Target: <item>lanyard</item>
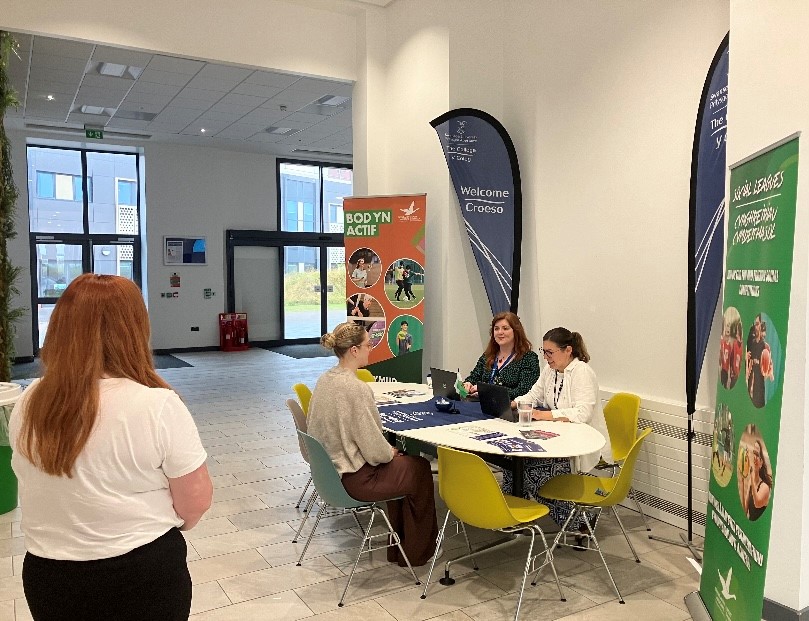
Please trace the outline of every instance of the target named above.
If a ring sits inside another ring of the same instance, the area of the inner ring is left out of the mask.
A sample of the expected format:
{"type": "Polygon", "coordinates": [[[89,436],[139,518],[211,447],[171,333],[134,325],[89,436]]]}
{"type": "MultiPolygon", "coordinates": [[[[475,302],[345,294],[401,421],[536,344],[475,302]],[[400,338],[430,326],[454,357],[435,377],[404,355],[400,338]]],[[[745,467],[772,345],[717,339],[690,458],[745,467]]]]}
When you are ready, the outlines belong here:
{"type": "MultiPolygon", "coordinates": [[[[495,359],[490,377],[490,383],[494,383],[495,376],[497,375],[498,371],[497,359],[495,359]]],[[[501,369],[508,364],[514,355],[513,351],[503,362],[498,369],[501,369]]]]}
{"type": "Polygon", "coordinates": [[[558,409],[558,401],[561,395],[564,383],[564,372],[562,375],[561,381],[559,381],[557,387],[557,380],[559,379],[559,375],[558,371],[555,371],[554,390],[554,409],[558,409]]]}

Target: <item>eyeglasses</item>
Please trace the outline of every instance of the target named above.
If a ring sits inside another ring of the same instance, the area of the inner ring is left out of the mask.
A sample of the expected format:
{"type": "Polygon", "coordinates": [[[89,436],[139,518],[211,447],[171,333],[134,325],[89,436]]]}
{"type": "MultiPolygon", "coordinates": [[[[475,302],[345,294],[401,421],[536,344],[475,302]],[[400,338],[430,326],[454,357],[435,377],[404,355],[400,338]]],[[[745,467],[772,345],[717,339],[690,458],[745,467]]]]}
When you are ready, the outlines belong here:
{"type": "Polygon", "coordinates": [[[540,348],[540,352],[543,356],[547,358],[551,357],[560,351],[562,349],[552,350],[541,348],[540,348]]]}

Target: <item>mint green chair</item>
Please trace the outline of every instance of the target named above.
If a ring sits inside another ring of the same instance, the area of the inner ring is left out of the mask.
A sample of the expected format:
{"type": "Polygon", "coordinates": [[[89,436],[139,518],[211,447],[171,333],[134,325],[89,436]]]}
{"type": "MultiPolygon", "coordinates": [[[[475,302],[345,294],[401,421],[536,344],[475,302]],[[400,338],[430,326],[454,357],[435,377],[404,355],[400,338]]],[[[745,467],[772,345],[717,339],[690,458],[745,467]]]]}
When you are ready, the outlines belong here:
{"type": "MultiPolygon", "coordinates": [[[[308,453],[312,479],[320,501],[320,507],[312,532],[314,532],[328,507],[350,510],[356,519],[359,512],[371,512],[369,525],[364,529],[362,542],[338,606],[343,607],[346,594],[362,554],[397,546],[408,567],[416,585],[420,583],[402,547],[398,534],[394,531],[386,514],[379,504],[402,498],[398,497],[373,502],[356,500],[346,492],[338,472],[322,444],[312,436],[298,430],[298,435],[305,445],[308,453]],[[388,530],[378,534],[371,534],[376,515],[382,516],[388,530]],[[384,541],[384,545],[372,546],[375,540],[384,541]]],[[[299,567],[311,541],[311,533],[297,564],[299,567]]]]}

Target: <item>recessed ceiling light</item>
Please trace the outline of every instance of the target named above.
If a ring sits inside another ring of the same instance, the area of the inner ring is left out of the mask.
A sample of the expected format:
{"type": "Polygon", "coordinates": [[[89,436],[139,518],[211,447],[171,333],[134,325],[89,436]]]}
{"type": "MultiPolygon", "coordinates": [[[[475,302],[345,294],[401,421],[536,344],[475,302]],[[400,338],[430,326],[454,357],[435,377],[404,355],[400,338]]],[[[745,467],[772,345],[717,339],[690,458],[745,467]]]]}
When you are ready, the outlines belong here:
{"type": "Polygon", "coordinates": [[[349,97],[329,95],[327,95],[315,101],[314,103],[322,105],[331,106],[339,106],[344,104],[349,101],[349,97]]]}
{"type": "Polygon", "coordinates": [[[80,109],[82,113],[87,114],[97,115],[101,115],[105,113],[105,108],[101,106],[82,105],[80,109]]]}
{"type": "Polygon", "coordinates": [[[118,77],[122,77],[127,69],[127,65],[112,63],[102,62],[99,66],[98,71],[101,75],[118,77]]]}
{"type": "Polygon", "coordinates": [[[50,94],[46,97],[48,101],[52,101],[56,98],[51,94],[50,94]]]}
{"type": "Polygon", "coordinates": [[[286,135],[297,131],[292,128],[272,126],[265,129],[266,133],[281,135],[286,135]]]}
{"type": "Polygon", "coordinates": [[[205,128],[201,128],[200,131],[201,133],[205,133],[206,131],[206,129],[205,128]]]}

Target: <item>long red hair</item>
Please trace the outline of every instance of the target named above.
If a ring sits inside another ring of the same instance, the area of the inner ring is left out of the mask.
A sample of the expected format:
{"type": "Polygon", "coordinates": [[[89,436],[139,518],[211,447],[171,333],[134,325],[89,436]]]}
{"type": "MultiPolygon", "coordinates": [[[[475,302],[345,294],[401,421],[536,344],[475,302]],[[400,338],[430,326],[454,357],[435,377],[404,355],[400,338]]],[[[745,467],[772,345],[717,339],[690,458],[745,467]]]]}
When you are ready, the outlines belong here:
{"type": "Polygon", "coordinates": [[[509,312],[502,312],[495,315],[492,320],[490,326],[490,340],[485,352],[487,368],[491,369],[493,365],[495,358],[499,352],[499,346],[495,340],[494,335],[494,327],[496,323],[505,319],[512,329],[514,333],[514,361],[520,360],[527,352],[532,350],[532,344],[526,334],[523,326],[519,318],[515,313],[509,312]]]}
{"type": "Polygon", "coordinates": [[[150,328],[148,316],[141,292],[133,282],[119,276],[84,274],[74,280],[63,293],[52,314],[41,353],[42,377],[30,394],[22,424],[19,446],[21,453],[43,471],[51,475],[71,477],[74,464],[89,439],[97,417],[99,400],[99,381],[103,376],[127,378],[149,387],[171,388],[155,371],[150,346],[150,328]]]}

